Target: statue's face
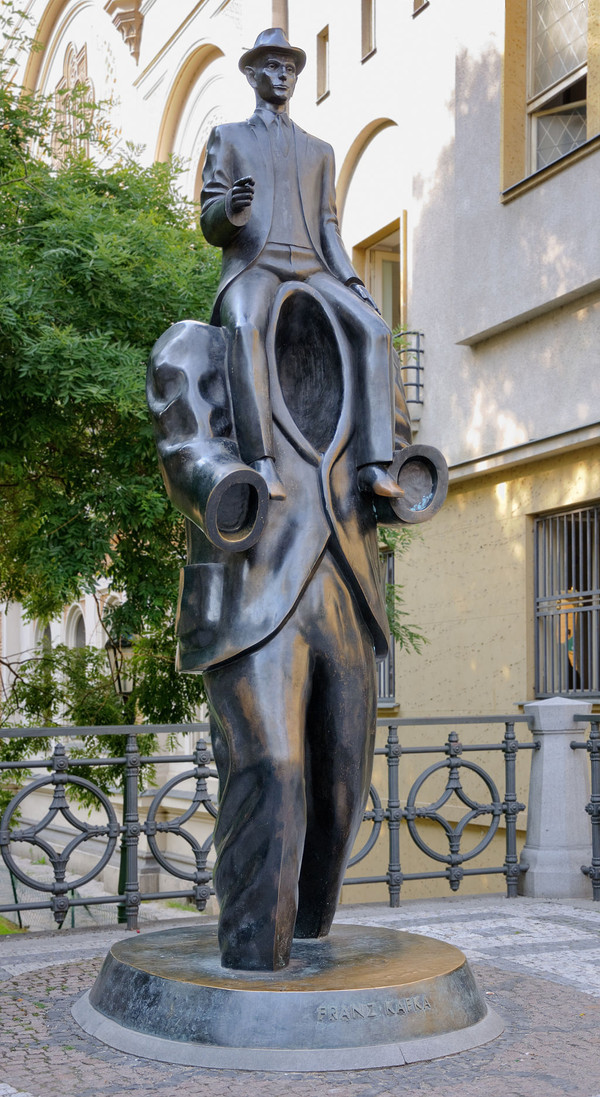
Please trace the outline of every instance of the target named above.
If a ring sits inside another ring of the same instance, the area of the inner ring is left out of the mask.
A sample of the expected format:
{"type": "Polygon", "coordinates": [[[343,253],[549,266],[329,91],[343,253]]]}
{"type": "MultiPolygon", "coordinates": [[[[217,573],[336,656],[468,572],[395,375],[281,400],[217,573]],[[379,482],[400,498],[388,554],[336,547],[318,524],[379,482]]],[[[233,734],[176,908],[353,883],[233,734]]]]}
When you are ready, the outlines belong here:
{"type": "Polygon", "coordinates": [[[296,66],[292,57],[283,54],[267,53],[253,67],[246,70],[248,80],[255,89],[262,100],[275,106],[287,103],[293,94],[297,79],[296,66]]]}

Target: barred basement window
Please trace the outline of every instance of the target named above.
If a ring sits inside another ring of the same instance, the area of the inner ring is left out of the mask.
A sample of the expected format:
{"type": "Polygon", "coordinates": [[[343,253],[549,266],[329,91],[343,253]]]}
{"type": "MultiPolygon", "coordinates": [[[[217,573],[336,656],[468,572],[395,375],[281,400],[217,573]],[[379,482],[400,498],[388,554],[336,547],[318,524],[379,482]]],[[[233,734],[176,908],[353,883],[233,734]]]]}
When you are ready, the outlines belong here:
{"type": "MultiPolygon", "coordinates": [[[[389,652],[387,658],[377,664],[378,678],[378,704],[388,706],[395,703],[395,640],[391,637],[389,652]]],[[[384,552],[383,557],[385,572],[385,581],[387,585],[393,585],[395,580],[394,552],[384,552]]]]}
{"type": "Polygon", "coordinates": [[[564,694],[587,697],[600,694],[600,505],[540,518],[535,521],[535,689],[538,698],[564,694]]]}

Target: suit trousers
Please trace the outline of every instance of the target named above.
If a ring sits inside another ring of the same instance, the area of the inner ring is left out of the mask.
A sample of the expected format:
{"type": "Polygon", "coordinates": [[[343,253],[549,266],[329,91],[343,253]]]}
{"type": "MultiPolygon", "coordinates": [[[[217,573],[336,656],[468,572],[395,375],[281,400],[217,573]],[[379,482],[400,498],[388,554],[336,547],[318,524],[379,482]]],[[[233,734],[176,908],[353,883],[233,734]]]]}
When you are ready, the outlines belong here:
{"type": "Polygon", "coordinates": [[[210,706],[214,755],[219,775],[220,795],[215,840],[217,857],[213,880],[220,906],[219,939],[223,967],[274,970],[287,965],[293,938],[326,936],[334,916],[346,866],[361,822],[370,784],[376,724],[376,672],[372,639],[350,590],[332,555],[327,549],[299,602],[278,633],[256,650],[203,674],[210,706]]]}
{"type": "Polygon", "coordinates": [[[274,297],[281,283],[292,280],[305,282],[322,295],[337,315],[352,345],[360,417],[357,423],[357,465],[387,463],[392,460],[394,448],[394,385],[391,334],[383,319],[352,290],[323,268],[322,262],[313,250],[269,242],[258,258],[230,284],[223,296],[220,308],[220,322],[231,333],[232,343],[229,377],[237,439],[242,460],[251,463],[265,457],[275,457],[265,339],[274,297]]]}

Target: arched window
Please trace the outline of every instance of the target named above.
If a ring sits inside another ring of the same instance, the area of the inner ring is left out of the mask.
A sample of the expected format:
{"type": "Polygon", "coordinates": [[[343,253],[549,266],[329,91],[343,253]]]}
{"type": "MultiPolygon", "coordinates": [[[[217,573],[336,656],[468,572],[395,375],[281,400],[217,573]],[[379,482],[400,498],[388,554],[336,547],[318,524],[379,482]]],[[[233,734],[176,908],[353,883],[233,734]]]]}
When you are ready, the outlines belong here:
{"type": "Polygon", "coordinates": [[[35,644],[36,648],[40,647],[45,651],[49,651],[52,646],[52,632],[50,624],[43,625],[38,623],[35,632],[35,644]]]}
{"type": "Polygon", "coordinates": [[[68,47],[64,58],[63,75],[55,89],[55,106],[56,126],[52,141],[52,147],[55,166],[62,162],[66,152],[81,151],[85,156],[89,155],[89,143],[83,136],[89,118],[90,110],[85,104],[94,101],[94,87],[88,76],[87,47],[84,43],[79,52],[72,42],[68,47]]]}
{"type": "Polygon", "coordinates": [[[79,606],[76,606],[71,609],[67,619],[66,636],[67,647],[79,649],[85,647],[86,643],[86,633],[84,616],[79,606]]]}

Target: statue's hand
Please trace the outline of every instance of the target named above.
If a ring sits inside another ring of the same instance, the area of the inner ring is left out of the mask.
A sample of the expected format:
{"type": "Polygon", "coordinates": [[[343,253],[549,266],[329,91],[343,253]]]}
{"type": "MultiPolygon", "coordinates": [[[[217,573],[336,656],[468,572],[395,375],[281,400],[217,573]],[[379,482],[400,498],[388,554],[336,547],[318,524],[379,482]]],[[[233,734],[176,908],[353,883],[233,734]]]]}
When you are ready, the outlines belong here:
{"type": "Polygon", "coordinates": [[[228,195],[230,208],[234,214],[241,212],[251,205],[254,195],[255,182],[253,178],[248,176],[235,181],[228,195]]]}
{"type": "Polygon", "coordinates": [[[381,313],[375,301],[365,287],[365,286],[360,283],[352,283],[350,287],[362,300],[369,305],[381,316],[381,313]]]}

